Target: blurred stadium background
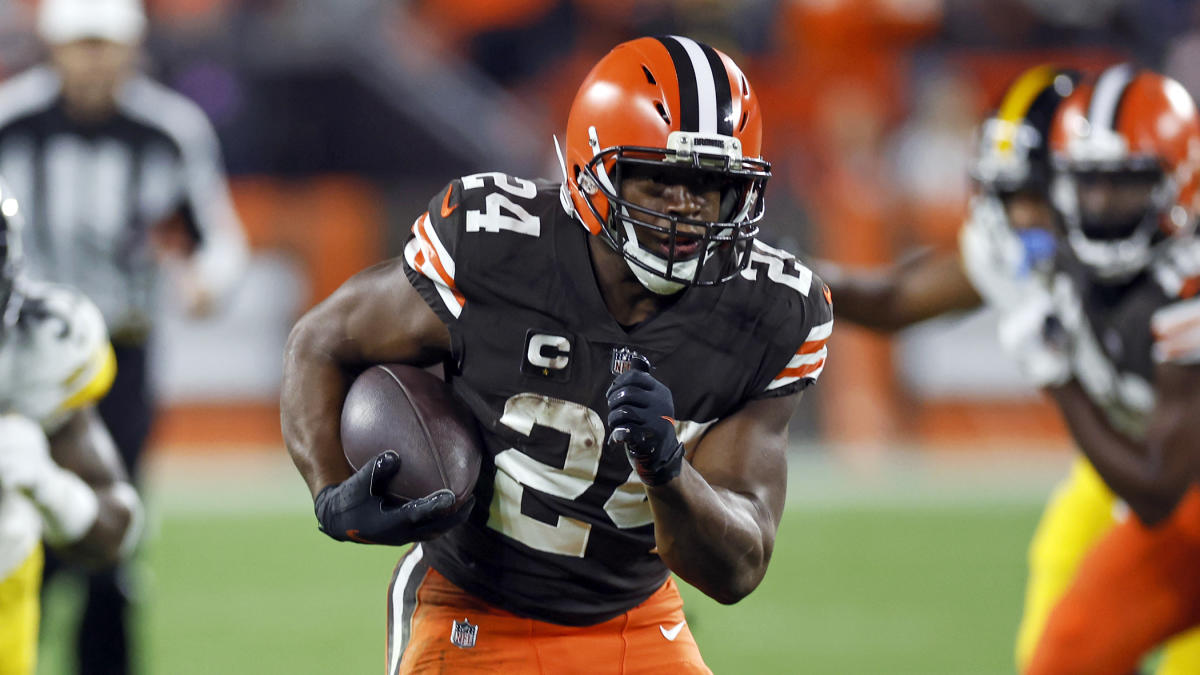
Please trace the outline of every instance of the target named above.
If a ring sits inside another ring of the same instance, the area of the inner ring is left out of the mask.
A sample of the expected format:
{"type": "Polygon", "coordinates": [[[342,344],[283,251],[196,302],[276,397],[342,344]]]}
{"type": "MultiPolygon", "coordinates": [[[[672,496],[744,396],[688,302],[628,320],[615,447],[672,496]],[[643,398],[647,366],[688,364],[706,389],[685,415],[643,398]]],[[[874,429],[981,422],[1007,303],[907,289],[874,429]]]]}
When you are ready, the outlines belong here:
{"type": "MultiPolygon", "coordinates": [[[[550,135],[561,132],[575,87],[595,60],[620,40],[644,34],[683,33],[725,49],[743,66],[765,105],[767,158],[774,162],[766,239],[777,245],[851,264],[883,264],[916,245],[952,248],[970,187],[966,174],[975,126],[1013,76],[1039,61],[1091,68],[1128,58],[1162,69],[1200,94],[1200,8],[1190,0],[729,0],[146,0],[151,19],[146,66],[151,74],[192,98],[210,115],[220,135],[237,203],[256,255],[234,302],[213,319],[194,322],[170,305],[154,345],[156,387],[164,407],[155,432],[146,487],[156,524],[139,561],[142,659],[149,673],[374,672],[383,658],[384,591],[396,551],[334,544],[317,533],[306,491],[281,447],[277,403],[281,348],[293,320],[359,268],[396,253],[410,222],[448,178],[484,170],[556,178],[550,135]]],[[[1025,386],[994,345],[992,320],[984,313],[927,323],[890,341],[839,324],[829,367],[797,419],[789,512],[767,583],[739,607],[719,608],[691,594],[691,623],[716,672],[905,673],[1008,673],[1024,574],[1024,552],[1042,500],[1066,463],[1068,442],[1054,412],[1025,386]]],[[[41,57],[31,29],[34,0],[0,0],[0,76],[15,73],[41,57]]],[[[60,632],[73,589],[57,588],[48,612],[42,673],[62,670],[60,632]]]]}

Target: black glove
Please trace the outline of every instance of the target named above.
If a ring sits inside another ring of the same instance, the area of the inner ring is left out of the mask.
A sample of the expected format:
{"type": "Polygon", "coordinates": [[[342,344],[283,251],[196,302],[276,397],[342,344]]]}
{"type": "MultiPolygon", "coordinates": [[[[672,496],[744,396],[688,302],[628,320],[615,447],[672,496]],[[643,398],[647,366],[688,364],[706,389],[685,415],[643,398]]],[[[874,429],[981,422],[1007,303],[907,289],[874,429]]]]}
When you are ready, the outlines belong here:
{"type": "Polygon", "coordinates": [[[472,510],[473,496],[460,508],[454,511],[455,497],[451,490],[443,489],[424,497],[401,504],[386,495],[386,483],[400,471],[400,457],[390,450],[380,454],[369,464],[362,467],[342,483],[325,487],[316,497],[315,510],[320,530],[335,540],[396,546],[436,537],[464,521],[472,510]]]}
{"type": "Polygon", "coordinates": [[[637,370],[627,370],[615,378],[606,395],[610,410],[607,420],[611,431],[610,442],[623,446],[632,465],[644,483],[653,486],[665,484],[680,474],[684,448],[675,435],[673,398],[669,389],[648,373],[637,370]]]}

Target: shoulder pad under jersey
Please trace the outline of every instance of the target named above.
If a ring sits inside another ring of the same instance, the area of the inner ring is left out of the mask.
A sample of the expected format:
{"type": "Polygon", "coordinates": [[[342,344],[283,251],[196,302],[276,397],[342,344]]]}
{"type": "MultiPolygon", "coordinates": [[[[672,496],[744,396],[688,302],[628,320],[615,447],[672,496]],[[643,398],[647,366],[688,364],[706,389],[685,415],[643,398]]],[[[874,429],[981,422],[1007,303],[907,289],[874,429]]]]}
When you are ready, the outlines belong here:
{"type": "Polygon", "coordinates": [[[828,286],[801,261],[790,253],[755,240],[749,266],[736,278],[728,283],[743,286],[750,282],[750,302],[761,303],[762,340],[769,344],[758,380],[752,387],[751,397],[781,396],[799,391],[816,382],[824,368],[828,352],[827,345],[833,326],[832,298],[828,286]]]}
{"type": "Polygon", "coordinates": [[[532,181],[496,172],[467,176],[452,181],[431,200],[427,210],[414,222],[402,255],[409,278],[443,320],[452,325],[471,300],[473,290],[487,290],[512,279],[506,277],[530,265],[524,257],[543,234],[543,216],[562,210],[556,186],[540,181],[532,181]]]}
{"type": "Polygon", "coordinates": [[[72,411],[95,402],[106,394],[115,376],[115,358],[101,313],[95,305],[81,293],[67,286],[27,282],[23,288],[24,298],[18,321],[6,337],[0,352],[0,369],[8,375],[0,386],[0,398],[6,408],[37,420],[49,430],[56,428],[72,411]]]}

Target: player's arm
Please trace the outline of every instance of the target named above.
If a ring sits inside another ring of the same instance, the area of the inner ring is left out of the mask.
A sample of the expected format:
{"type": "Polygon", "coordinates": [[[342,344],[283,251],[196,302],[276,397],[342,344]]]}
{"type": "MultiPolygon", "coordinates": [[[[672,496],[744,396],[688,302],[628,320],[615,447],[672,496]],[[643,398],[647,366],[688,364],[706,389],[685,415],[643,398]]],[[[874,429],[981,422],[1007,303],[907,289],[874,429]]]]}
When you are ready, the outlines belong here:
{"type": "Polygon", "coordinates": [[[138,494],[130,483],[114,442],[94,407],[87,407],[74,412],[64,425],[49,436],[51,458],[56,464],[81,479],[94,493],[97,504],[95,520],[80,539],[61,545],[61,550],[76,560],[102,566],[112,564],[129,555],[139,540],[143,523],[143,510],[138,494]]]}
{"type": "Polygon", "coordinates": [[[226,178],[218,136],[202,110],[187,102],[181,100],[172,111],[178,121],[173,132],[180,151],[179,180],[181,192],[181,205],[175,217],[157,227],[156,237],[160,244],[166,244],[164,264],[174,273],[187,310],[193,315],[202,316],[212,311],[222,298],[226,298],[242,277],[249,260],[249,250],[242,224],[234,205],[226,178]],[[172,246],[169,239],[180,236],[188,241],[182,246],[172,246]],[[178,259],[179,248],[188,253],[185,260],[178,259]]]}
{"type": "Polygon", "coordinates": [[[1196,466],[1196,442],[1200,432],[1200,365],[1159,364],[1155,375],[1157,402],[1151,416],[1145,441],[1138,442],[1114,429],[1103,412],[1091,399],[1076,380],[1048,389],[1059,406],[1073,436],[1099,474],[1145,523],[1152,525],[1168,516],[1188,486],[1196,466]]]}
{"type": "Polygon", "coordinates": [[[315,499],[321,529],[335,539],[394,544],[412,542],[416,521],[433,520],[453,504],[453,496],[438,495],[429,502],[411,502],[403,508],[391,509],[384,501],[380,487],[401,468],[394,453],[383,453],[375,463],[354,473],[344,456],[340,441],[340,415],[345,396],[356,374],[374,363],[405,363],[424,366],[442,360],[451,352],[449,330],[407,279],[399,259],[377,264],[355,276],[299,320],[289,336],[285,350],[281,400],[282,431],[287,449],[315,499]]]}
{"type": "Polygon", "coordinates": [[[895,332],[911,325],[949,312],[977,308],[983,301],[965,272],[959,255],[938,254],[928,249],[924,249],[893,266],[881,269],[854,270],[826,261],[815,263],[814,268],[829,286],[837,302],[836,316],[880,332],[895,332]]]}
{"type": "Polygon", "coordinates": [[[74,410],[48,437],[39,423],[24,415],[8,414],[0,417],[0,483],[7,489],[25,494],[39,511],[43,524],[43,535],[47,542],[78,562],[97,567],[114,564],[132,550],[140,533],[141,505],[136,493],[128,483],[111,438],[91,407],[74,410]]]}
{"type": "Polygon", "coordinates": [[[349,478],[352,472],[343,453],[340,440],[340,418],[342,405],[353,378],[370,364],[383,363],[433,364],[450,354],[450,332],[408,280],[398,258],[374,266],[354,276],[328,298],[304,315],[291,331],[285,348],[281,403],[282,429],[288,450],[314,497],[324,488],[349,478]]]}
{"type": "Polygon", "coordinates": [[[646,488],[653,516],[658,553],[674,573],[722,603],[735,603],[751,592],[763,578],[772,550],[786,492],[786,453],[788,424],[802,393],[756,399],[714,425],[684,459],[685,449],[674,434],[674,405],[669,389],[647,372],[630,371],[617,376],[608,392],[610,441],[625,451],[646,488]]]}
{"type": "Polygon", "coordinates": [[[661,559],[680,577],[722,603],[735,603],[753,591],[763,579],[772,553],[786,495],[788,425],[802,394],[796,393],[788,396],[755,400],[708,431],[683,466],[677,479],[664,485],[646,488],[655,520],[656,541],[661,559]]]}

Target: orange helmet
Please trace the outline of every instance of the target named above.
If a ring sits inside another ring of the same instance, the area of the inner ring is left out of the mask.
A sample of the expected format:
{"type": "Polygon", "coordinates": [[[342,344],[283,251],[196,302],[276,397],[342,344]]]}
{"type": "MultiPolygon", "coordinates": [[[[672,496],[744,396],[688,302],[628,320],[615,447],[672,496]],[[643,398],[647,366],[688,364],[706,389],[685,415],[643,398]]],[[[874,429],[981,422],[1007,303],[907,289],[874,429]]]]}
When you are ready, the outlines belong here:
{"type": "Polygon", "coordinates": [[[1061,105],[1051,130],[1051,148],[1056,174],[1051,196],[1067,227],[1068,242],[1076,256],[1100,278],[1115,281],[1126,280],[1145,268],[1152,258],[1154,246],[1165,237],[1193,233],[1200,210],[1200,120],[1195,103],[1181,84],[1171,78],[1125,63],[1106,69],[1094,82],[1083,85],[1061,105]]]}
{"type": "Polygon", "coordinates": [[[757,98],[733,59],[713,48],[685,37],[669,36],[639,39],[620,44],[599,61],[581,85],[570,111],[567,128],[564,188],[580,221],[592,234],[599,235],[624,256],[637,278],[652,291],[669,294],[687,285],[714,285],[727,281],[746,267],[757,224],[764,212],[763,193],[771,165],[761,158],[762,120],[757,98]],[[655,168],[721,185],[721,207],[718,221],[703,221],[641,207],[621,197],[622,171],[632,167],[655,168]],[[642,247],[637,238],[638,227],[668,235],[665,256],[642,247]],[[689,225],[687,237],[699,237],[700,245],[683,247],[697,252],[689,257],[676,251],[678,225],[689,225]],[[703,235],[691,234],[702,227],[703,235]]]}

